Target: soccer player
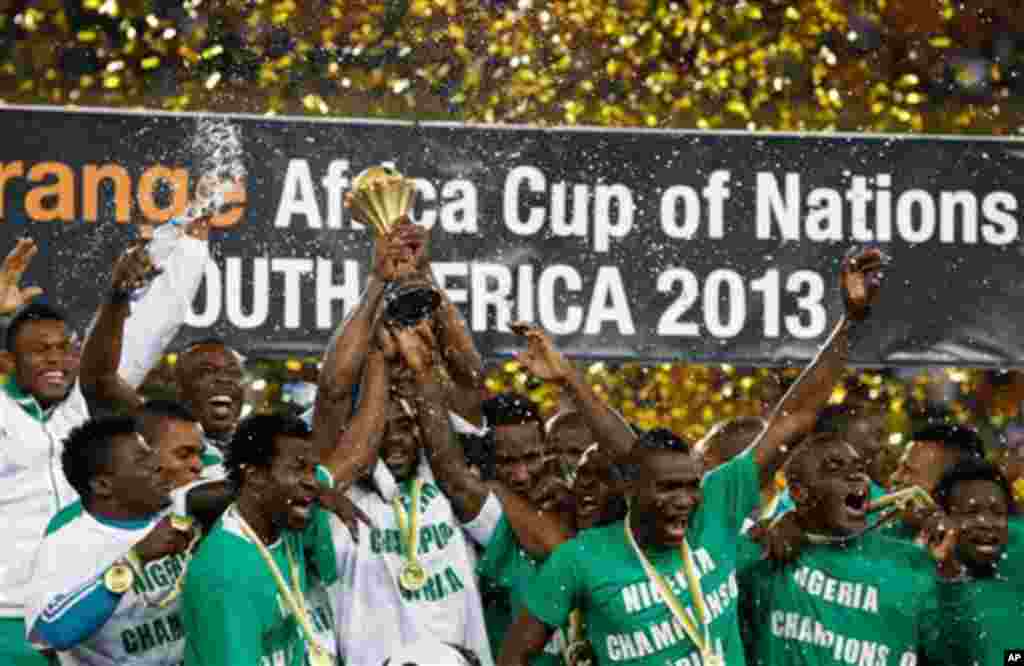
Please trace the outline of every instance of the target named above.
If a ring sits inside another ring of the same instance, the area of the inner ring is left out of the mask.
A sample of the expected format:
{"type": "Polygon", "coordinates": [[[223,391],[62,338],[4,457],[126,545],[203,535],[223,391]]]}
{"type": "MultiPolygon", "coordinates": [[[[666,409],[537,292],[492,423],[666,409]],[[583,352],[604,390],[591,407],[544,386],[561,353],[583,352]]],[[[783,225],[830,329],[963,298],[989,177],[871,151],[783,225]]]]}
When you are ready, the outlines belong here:
{"type": "MultiPolygon", "coordinates": [[[[399,396],[392,393],[387,403],[388,419],[380,446],[380,458],[399,487],[389,502],[373,482],[356,483],[348,495],[369,518],[373,527],[359,526],[360,551],[348,559],[341,577],[346,582],[335,609],[342,658],[349,666],[377,666],[398,646],[429,638],[460,645],[474,651],[484,664],[493,664],[474,570],[475,558],[467,532],[492,531],[497,520],[493,510],[477,506],[473,514],[458,513],[441,488],[420,450],[453,437],[447,404],[426,414],[422,399],[407,385],[399,396]]],[[[417,331],[432,330],[428,322],[422,322],[417,330],[400,330],[383,345],[383,353],[395,363],[405,362],[404,371],[411,371],[406,350],[417,331]]],[[[354,419],[359,419],[367,405],[362,395],[354,419]]],[[[433,355],[431,346],[413,358],[433,355]]],[[[345,456],[344,448],[339,448],[336,455],[345,456]]]]}
{"type": "MultiPolygon", "coordinates": [[[[821,410],[814,427],[814,432],[818,434],[831,434],[838,435],[857,449],[865,463],[869,478],[869,500],[874,501],[887,494],[881,483],[882,475],[880,466],[883,441],[885,435],[883,415],[861,411],[842,405],[833,405],[821,410]]],[[[771,519],[775,518],[793,509],[794,503],[787,488],[778,495],[771,512],[764,517],[771,519]]],[[[870,514],[868,518],[870,522],[874,522],[879,518],[879,514],[870,514]]]]}
{"type": "Polygon", "coordinates": [[[654,664],[744,664],[736,610],[736,572],[741,530],[760,502],[760,487],[772,480],[787,455],[786,446],[794,431],[810,427],[804,405],[824,402],[845,362],[850,325],[866,316],[878,287],[882,256],[875,250],[844,261],[841,279],[847,310],[822,352],[804,373],[803,379],[782,400],[755,446],[705,477],[702,461],[689,443],[662,429],[634,438],[538,331],[525,331],[531,346],[519,357],[536,376],[561,382],[571,389],[576,404],[586,413],[599,442],[631,468],[627,494],[631,509],[625,521],[586,531],[557,548],[526,592],[526,609],[509,631],[499,662],[503,666],[524,665],[541,650],[556,627],[564,626],[574,608],[583,610],[589,640],[600,665],[627,659],[654,664]],[[683,605],[701,604],[703,597],[711,600],[692,617],[683,612],[683,605]]]}
{"type": "Polygon", "coordinates": [[[185,551],[198,535],[187,518],[186,494],[178,493],[172,508],[171,483],[162,473],[158,455],[144,440],[134,420],[120,416],[88,421],[70,432],[61,455],[64,474],[82,499],[52,519],[36,557],[27,608],[29,639],[41,649],[59,650],[62,664],[88,666],[178,663],[184,648],[184,631],[178,611],[178,580],[188,563],[185,551]]]}
{"type": "Polygon", "coordinates": [[[146,402],[138,412],[141,433],[149,445],[155,450],[163,476],[175,488],[185,487],[199,480],[202,470],[201,457],[203,450],[202,428],[196,418],[188,408],[177,402],[166,400],[152,400],[146,402]]]}
{"type": "MultiPolygon", "coordinates": [[[[76,378],[77,360],[64,315],[53,306],[28,302],[40,292],[36,288],[20,289],[20,279],[37,250],[33,241],[22,238],[0,268],[0,314],[15,313],[6,330],[5,365],[12,368],[11,376],[0,392],[0,429],[4,462],[0,467],[0,517],[10,543],[4,566],[0,567],[0,663],[21,666],[39,665],[45,662],[25,639],[24,600],[31,574],[32,557],[51,517],[78,499],[76,490],[69,485],[59,470],[62,442],[72,428],[86,421],[90,412],[76,378]]],[[[152,266],[137,252],[118,260],[110,298],[120,299],[152,280],[152,266]]],[[[144,335],[130,335],[124,350],[125,368],[143,367],[151,352],[144,335]]],[[[158,308],[144,319],[131,317],[128,330],[163,330],[176,326],[171,312],[158,308]]]]}
{"type": "Polygon", "coordinates": [[[549,452],[556,456],[567,480],[571,479],[584,452],[596,441],[586,420],[580,412],[574,409],[563,409],[549,419],[545,425],[545,438],[549,452]]]}
{"type": "Polygon", "coordinates": [[[749,544],[741,558],[753,563],[742,571],[743,627],[749,631],[747,663],[768,666],[828,664],[916,664],[932,657],[937,637],[929,630],[938,629],[937,606],[937,581],[932,560],[924,550],[867,529],[868,480],[865,461],[855,449],[837,435],[814,435],[798,447],[786,468],[787,482],[796,505],[793,516],[806,540],[797,559],[783,567],[771,560],[757,558],[758,548],[749,544]]]}
{"type": "MultiPolygon", "coordinates": [[[[100,306],[82,352],[81,378],[83,391],[93,405],[138,410],[145,401],[137,389],[179,331],[198,290],[209,256],[207,220],[199,219],[182,227],[173,252],[160,267],[141,300],[133,302],[130,291],[100,306]],[[125,343],[144,345],[145,354],[137,359],[121,352],[125,343]]],[[[193,342],[183,350],[176,363],[178,398],[197,418],[202,426],[204,449],[201,458],[206,478],[223,479],[223,450],[237,424],[242,408],[242,357],[217,338],[193,342]]],[[[129,252],[135,258],[148,259],[145,246],[140,246],[129,252]]]]}
{"type": "MultiPolygon", "coordinates": [[[[969,459],[980,460],[984,459],[983,445],[976,431],[965,426],[940,424],[927,427],[915,433],[892,476],[890,486],[893,491],[916,486],[931,494],[935,492],[939,481],[948,471],[961,462],[969,459]]],[[[920,541],[920,533],[933,508],[917,506],[910,507],[902,513],[900,522],[885,531],[890,537],[910,541],[920,541]]]]}
{"type": "Polygon", "coordinates": [[[984,666],[1003,663],[1005,651],[1021,647],[1021,619],[1024,614],[1024,530],[1013,508],[1010,486],[998,467],[980,460],[968,458],[950,469],[935,489],[935,498],[946,514],[947,538],[932,544],[932,550],[950,581],[940,587],[942,617],[948,624],[944,646],[948,653],[948,664],[984,666]]]}
{"type": "MultiPolygon", "coordinates": [[[[335,657],[317,636],[316,620],[308,599],[310,570],[315,570],[325,585],[333,584],[356,547],[347,527],[316,505],[317,500],[336,513],[344,498],[340,493],[320,490],[315,479],[316,455],[312,434],[304,421],[289,417],[260,415],[241,422],[233,438],[225,462],[229,477],[238,489],[237,498],[206,537],[188,570],[182,601],[182,622],[186,636],[185,665],[232,666],[240,664],[269,664],[291,666],[322,666],[335,663],[335,657]]],[[[377,441],[370,437],[344,448],[354,459],[336,462],[335,469],[367,467],[377,441]]],[[[380,400],[383,373],[375,370],[371,359],[368,400],[380,400]]],[[[380,423],[353,424],[353,429],[363,432],[379,427],[380,423]]]]}

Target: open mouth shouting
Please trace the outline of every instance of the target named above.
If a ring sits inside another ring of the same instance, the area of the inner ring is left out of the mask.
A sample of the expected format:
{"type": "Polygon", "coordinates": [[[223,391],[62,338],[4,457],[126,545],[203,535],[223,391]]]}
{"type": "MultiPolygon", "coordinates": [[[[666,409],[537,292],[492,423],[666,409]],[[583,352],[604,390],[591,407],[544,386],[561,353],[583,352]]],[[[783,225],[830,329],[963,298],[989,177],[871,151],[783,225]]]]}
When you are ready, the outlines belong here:
{"type": "Polygon", "coordinates": [[[847,494],[844,503],[845,509],[847,513],[852,519],[861,520],[866,516],[869,496],[867,486],[847,494]]]}
{"type": "Polygon", "coordinates": [[[995,530],[986,529],[984,530],[970,530],[965,532],[961,538],[963,544],[969,552],[971,559],[980,563],[990,564],[1000,560],[1007,541],[995,530]]]}
{"type": "Polygon", "coordinates": [[[210,413],[213,417],[219,420],[226,420],[234,417],[235,411],[235,400],[232,396],[224,394],[211,396],[207,402],[210,413]]]}
{"type": "Polygon", "coordinates": [[[682,543],[685,538],[686,530],[688,526],[690,516],[690,512],[667,514],[662,516],[661,521],[662,543],[666,545],[678,545],[682,543]]]}

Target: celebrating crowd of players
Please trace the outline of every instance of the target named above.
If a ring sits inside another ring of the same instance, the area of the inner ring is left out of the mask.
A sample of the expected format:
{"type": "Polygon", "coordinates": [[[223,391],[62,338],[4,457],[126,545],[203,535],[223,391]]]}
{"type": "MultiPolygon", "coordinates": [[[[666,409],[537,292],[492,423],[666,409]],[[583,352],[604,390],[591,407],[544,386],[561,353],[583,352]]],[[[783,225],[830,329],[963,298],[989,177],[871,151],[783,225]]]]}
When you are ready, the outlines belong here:
{"type": "Polygon", "coordinates": [[[560,385],[573,404],[545,423],[527,398],[505,394],[483,399],[481,360],[457,309],[445,296],[431,317],[407,326],[383,316],[386,287],[393,282],[432,284],[427,233],[408,223],[377,239],[367,290],[324,353],[315,407],[304,418],[261,414],[241,420],[244,358],[218,339],[194,342],[178,355],[178,400],[146,402],[137,389],[180,329],[209,257],[207,231],[198,223],[182,228],[175,253],[156,267],[142,246],[123,253],[80,351],[61,313],[18,284],[37,248],[21,240],[0,268],[0,313],[10,315],[2,358],[10,379],[0,390],[0,510],[9,548],[0,563],[0,662],[6,665],[371,666],[407,664],[720,666],[724,665],[983,666],[1002,663],[1004,650],[1024,647],[1017,627],[1024,616],[1024,560],[1009,482],[1001,469],[987,462],[975,431],[940,423],[917,434],[890,479],[877,463],[882,436],[876,414],[825,406],[881,284],[883,258],[877,250],[848,255],[838,277],[846,308],[820,352],[766,418],[720,423],[699,443],[665,430],[635,431],[597,396],[541,329],[515,323],[525,345],[518,359],[535,377],[560,385]]]}

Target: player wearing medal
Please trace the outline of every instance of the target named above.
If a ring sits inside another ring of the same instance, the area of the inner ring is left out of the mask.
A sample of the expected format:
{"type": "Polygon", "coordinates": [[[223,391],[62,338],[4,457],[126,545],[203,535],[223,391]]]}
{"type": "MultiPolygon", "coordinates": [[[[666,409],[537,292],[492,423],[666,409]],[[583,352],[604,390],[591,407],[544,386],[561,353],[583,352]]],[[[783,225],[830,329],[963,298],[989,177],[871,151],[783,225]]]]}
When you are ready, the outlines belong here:
{"type": "Polygon", "coordinates": [[[157,453],[144,441],[134,420],[117,417],[90,421],[72,431],[65,443],[62,459],[64,474],[82,499],[52,519],[35,559],[33,576],[27,605],[29,637],[40,649],[57,650],[61,664],[90,666],[179,664],[184,649],[184,632],[178,609],[178,580],[187,564],[186,550],[199,537],[187,515],[184,492],[176,493],[172,507],[171,483],[162,474],[157,453]]]}
{"type": "MultiPolygon", "coordinates": [[[[938,424],[929,426],[915,433],[892,476],[890,489],[896,491],[916,486],[933,495],[941,478],[956,465],[966,460],[984,460],[984,448],[977,431],[970,427],[959,425],[938,424]]],[[[923,544],[921,532],[934,507],[917,504],[907,508],[901,515],[899,522],[886,531],[889,537],[923,544]]]]}
{"type": "MultiPolygon", "coordinates": [[[[76,491],[67,483],[60,469],[61,443],[72,428],[88,420],[89,410],[78,380],[79,362],[63,314],[51,306],[29,303],[41,291],[35,288],[20,289],[18,282],[37,250],[32,240],[22,238],[0,268],[0,315],[17,311],[7,327],[5,362],[14,370],[0,393],[0,431],[6,435],[1,448],[7,463],[0,475],[0,507],[10,547],[4,566],[0,567],[0,663],[24,666],[43,663],[26,639],[24,599],[30,582],[32,558],[52,516],[78,499],[76,491]]],[[[166,297],[181,295],[167,293],[165,275],[193,262],[207,251],[204,243],[187,237],[164,264],[171,269],[158,276],[146,254],[131,250],[117,260],[109,300],[126,303],[135,290],[148,286],[145,296],[135,304],[126,324],[129,334],[124,345],[121,378],[127,385],[137,385],[159,356],[152,338],[174,334],[183,322],[185,315],[161,302],[166,297]]]]}
{"type": "Polygon", "coordinates": [[[335,656],[317,638],[315,611],[308,598],[310,572],[314,572],[323,586],[333,586],[355,554],[353,515],[359,515],[342,491],[368,471],[375,459],[383,427],[390,363],[376,347],[367,355],[364,402],[344,433],[313,433],[301,419],[258,415],[241,424],[233,437],[225,463],[238,495],[236,501],[219,519],[197,553],[187,576],[182,605],[183,624],[187,635],[185,665],[232,666],[239,664],[268,664],[292,666],[317,666],[335,662],[335,656]],[[313,475],[322,449],[331,452],[321,460],[338,486],[334,490],[319,487],[313,475]],[[315,436],[340,440],[333,446],[321,445],[315,436]],[[330,510],[329,514],[315,505],[315,499],[330,510]]]}
{"type": "Polygon", "coordinates": [[[624,521],[585,531],[556,550],[526,593],[526,610],[511,628],[499,661],[502,666],[523,666],[542,649],[555,627],[563,626],[574,608],[583,611],[589,640],[599,665],[627,660],[637,664],[690,666],[745,663],[738,625],[736,568],[739,564],[740,530],[760,503],[760,487],[772,479],[786,457],[785,444],[795,432],[813,425],[812,410],[825,401],[845,363],[851,325],[866,316],[880,283],[881,253],[870,250],[844,261],[840,280],[847,310],[823,350],[781,402],[755,446],[705,477],[701,460],[690,444],[664,430],[651,431],[636,439],[614,423],[620,422],[541,336],[528,334],[530,348],[521,357],[535,375],[560,380],[571,389],[576,403],[586,414],[598,439],[627,464],[630,511],[624,521]]]}
{"type": "MultiPolygon", "coordinates": [[[[137,388],[179,331],[198,289],[209,258],[208,238],[209,232],[208,218],[199,218],[185,225],[168,222],[179,230],[173,252],[159,267],[159,273],[140,300],[132,302],[131,295],[100,305],[82,354],[81,378],[83,391],[94,406],[134,409],[142,408],[144,400],[137,388]],[[122,355],[122,346],[135,340],[146,341],[146,356],[137,358],[122,355]],[[166,319],[173,325],[161,324],[166,319]]],[[[191,343],[179,356],[175,367],[179,400],[193,413],[202,426],[203,450],[200,460],[205,478],[223,479],[223,450],[240,417],[242,405],[242,358],[217,338],[191,343]]],[[[146,246],[138,246],[128,253],[138,259],[149,260],[146,246]]]]}
{"type": "MultiPolygon", "coordinates": [[[[421,452],[435,440],[453,436],[447,411],[434,413],[438,420],[425,423],[415,385],[404,384],[387,399],[387,421],[380,447],[380,457],[399,489],[389,502],[373,482],[359,482],[350,489],[349,496],[368,517],[373,527],[360,526],[358,548],[343,566],[344,589],[335,609],[342,658],[348,666],[377,666],[398,646],[429,638],[463,646],[475,652],[484,664],[493,664],[474,569],[475,559],[471,544],[463,530],[492,529],[497,517],[485,511],[466,517],[456,514],[421,452]]],[[[424,320],[417,329],[401,329],[391,334],[378,327],[385,356],[405,366],[389,376],[416,376],[407,358],[422,359],[422,355],[408,351],[410,340],[431,326],[424,320]]],[[[367,407],[362,396],[354,418],[358,419],[367,407]]],[[[425,353],[433,358],[433,348],[427,347],[425,353]]]]}
{"type": "MultiPolygon", "coordinates": [[[[194,557],[187,575],[182,602],[182,622],[186,635],[185,665],[230,666],[241,664],[268,664],[290,666],[325,666],[337,660],[316,637],[317,632],[308,597],[310,568],[315,568],[325,584],[333,583],[354,546],[350,531],[334,513],[341,514],[345,502],[342,494],[320,488],[315,481],[316,449],[310,429],[299,419],[277,416],[255,416],[240,424],[228,450],[226,464],[230,479],[238,488],[237,499],[221,517],[194,557]],[[317,506],[317,500],[333,512],[329,514],[317,506]]],[[[339,470],[346,466],[367,467],[377,440],[369,437],[346,448],[354,457],[335,466],[339,470]]],[[[385,384],[386,362],[369,362],[368,401],[380,401],[385,384]]],[[[363,423],[353,421],[352,430],[371,433],[380,427],[380,411],[365,410],[363,423]]]]}
{"type": "Polygon", "coordinates": [[[855,664],[915,664],[944,656],[935,648],[938,628],[937,585],[933,563],[925,551],[909,543],[888,538],[882,530],[871,530],[867,516],[869,485],[866,462],[855,448],[836,435],[823,434],[810,437],[794,453],[786,468],[786,479],[796,506],[790,517],[800,529],[803,540],[799,553],[786,562],[753,557],[760,549],[751,543],[746,545],[752,562],[741,574],[744,627],[749,630],[748,663],[764,666],[855,664]]]}
{"type": "Polygon", "coordinates": [[[935,498],[946,515],[940,520],[942,525],[931,545],[932,554],[938,560],[940,573],[946,582],[939,587],[941,617],[949,624],[944,628],[946,663],[953,665],[983,666],[1002,663],[1007,650],[1019,649],[1021,641],[1021,619],[1024,614],[1024,535],[1019,518],[1014,512],[1010,485],[998,468],[984,461],[968,459],[953,467],[936,486],[935,498]]]}
{"type": "MultiPolygon", "coordinates": [[[[875,501],[887,494],[882,484],[883,476],[881,469],[882,448],[885,435],[884,415],[872,412],[868,412],[842,405],[832,405],[822,410],[818,417],[814,429],[815,433],[840,435],[858,451],[866,464],[869,481],[869,501],[875,501]]],[[[795,506],[788,490],[784,489],[778,495],[770,512],[763,514],[765,519],[774,519],[792,510],[795,506]]],[[[872,522],[876,520],[879,514],[869,514],[868,520],[872,522]]]]}

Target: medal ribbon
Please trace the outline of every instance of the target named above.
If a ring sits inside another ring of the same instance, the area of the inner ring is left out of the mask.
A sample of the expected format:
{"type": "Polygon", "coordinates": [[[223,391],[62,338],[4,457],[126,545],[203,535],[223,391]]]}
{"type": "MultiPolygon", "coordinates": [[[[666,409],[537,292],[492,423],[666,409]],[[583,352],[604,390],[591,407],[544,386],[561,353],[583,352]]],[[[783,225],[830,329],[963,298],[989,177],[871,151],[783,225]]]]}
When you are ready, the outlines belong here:
{"type": "Polygon", "coordinates": [[[697,619],[703,626],[703,635],[685,611],[679,599],[672,591],[668,583],[650,562],[637,543],[631,529],[631,514],[627,514],[624,525],[626,537],[643,567],[648,578],[657,588],[663,600],[674,616],[683,626],[688,636],[701,653],[702,660],[706,665],[713,657],[710,633],[710,619],[707,613],[702,590],[697,575],[691,551],[685,538],[680,545],[683,567],[697,619]]]}
{"type": "Polygon", "coordinates": [[[420,511],[420,497],[423,484],[422,479],[415,479],[412,486],[411,495],[411,509],[407,512],[401,500],[401,494],[396,494],[392,501],[403,544],[406,549],[406,561],[411,564],[416,563],[418,550],[420,511]]]}
{"type": "Polygon", "coordinates": [[[328,663],[326,652],[317,641],[310,618],[305,608],[305,600],[302,592],[298,566],[286,539],[284,543],[287,557],[289,562],[293,588],[286,583],[281,572],[268,548],[245,520],[237,508],[232,507],[241,527],[243,532],[256,546],[268,567],[274,579],[279,591],[293,616],[297,620],[304,635],[310,647],[312,663],[317,666],[328,663]]]}

